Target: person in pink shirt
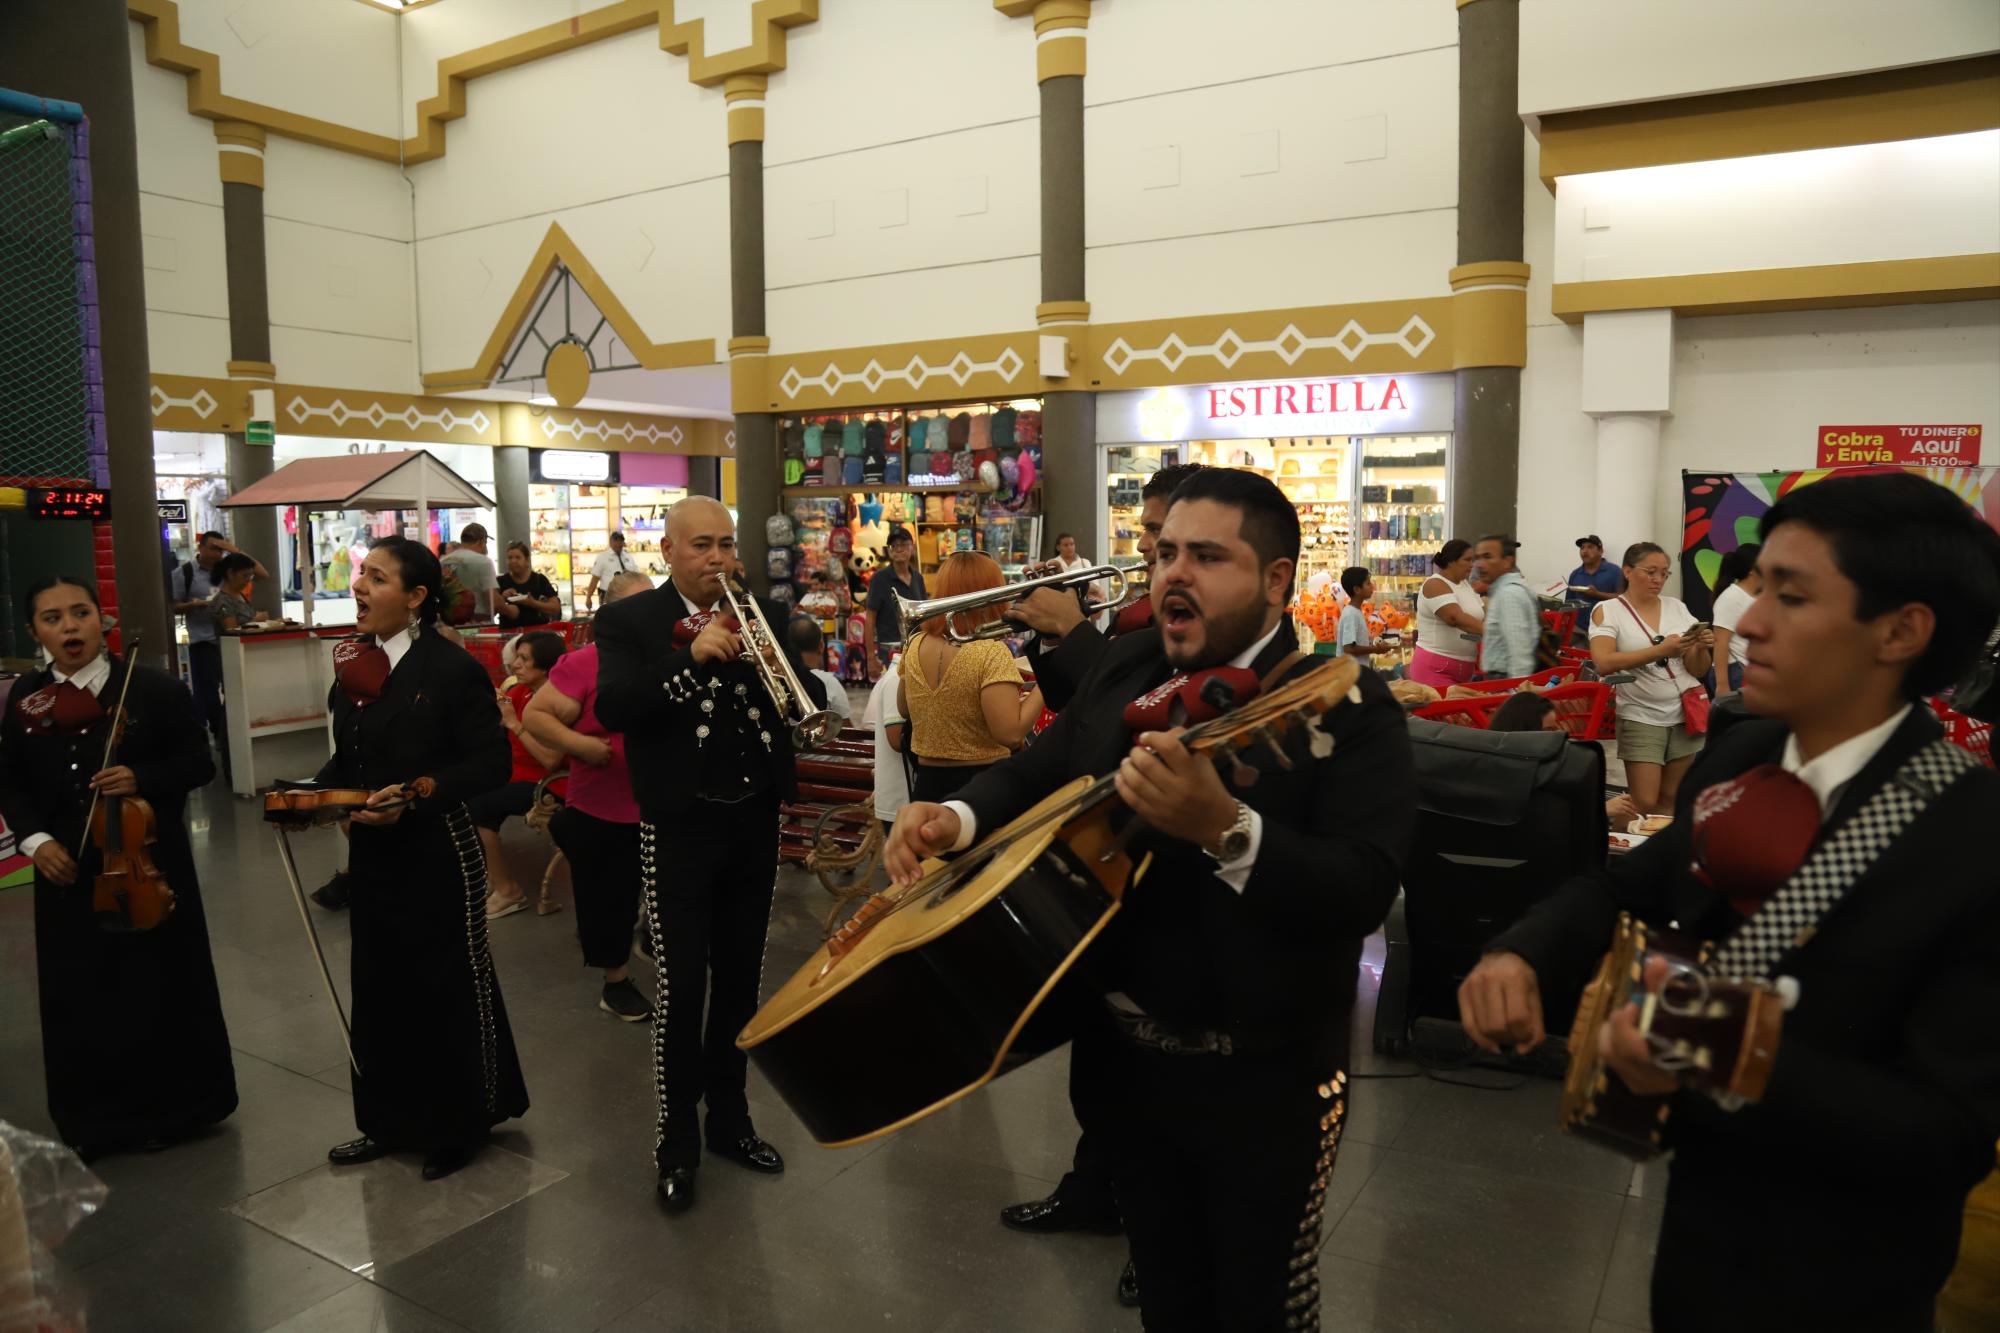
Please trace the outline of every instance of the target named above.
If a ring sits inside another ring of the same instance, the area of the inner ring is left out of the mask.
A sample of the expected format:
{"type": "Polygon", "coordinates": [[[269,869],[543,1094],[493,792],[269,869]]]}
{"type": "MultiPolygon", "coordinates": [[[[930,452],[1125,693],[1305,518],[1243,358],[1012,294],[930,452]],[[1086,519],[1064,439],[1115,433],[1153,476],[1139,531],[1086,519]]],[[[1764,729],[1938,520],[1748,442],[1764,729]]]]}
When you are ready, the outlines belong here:
{"type": "MultiPolygon", "coordinates": [[[[595,715],[598,651],[594,643],[565,654],[523,713],[522,726],[532,737],[570,756],[567,802],[552,820],[550,833],[570,863],[578,933],[586,967],[602,968],[604,981],[598,1008],[625,1022],[651,1021],[653,1008],[630,978],[629,967],[641,887],[639,809],[632,793],[622,735],[607,731],[595,715]]],[[[606,589],[605,603],[652,586],[645,574],[630,571],[617,575],[606,589]]]]}

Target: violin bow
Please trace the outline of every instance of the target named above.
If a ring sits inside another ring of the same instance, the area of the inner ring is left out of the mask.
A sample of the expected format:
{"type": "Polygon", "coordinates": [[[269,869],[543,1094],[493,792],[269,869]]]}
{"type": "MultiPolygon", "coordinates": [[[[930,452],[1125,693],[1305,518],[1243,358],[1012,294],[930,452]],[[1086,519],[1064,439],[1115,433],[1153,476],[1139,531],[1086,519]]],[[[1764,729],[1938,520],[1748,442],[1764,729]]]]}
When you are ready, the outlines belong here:
{"type": "Polygon", "coordinates": [[[345,1052],[354,1071],[359,1074],[360,1068],[353,1051],[350,1026],[339,996],[308,906],[289,843],[286,828],[282,823],[274,823],[280,858],[312,952],[336,1018],[345,1052]]]}
{"type": "MultiPolygon", "coordinates": [[[[108,766],[119,735],[120,725],[134,674],[131,657],[136,650],[141,631],[134,630],[128,647],[126,675],[122,683],[117,704],[111,716],[111,722],[100,766],[100,771],[108,766]]],[[[89,842],[91,825],[100,796],[99,790],[94,786],[78,846],[71,858],[80,862],[84,846],[89,842]]],[[[106,655],[110,656],[107,646],[106,655]]]]}

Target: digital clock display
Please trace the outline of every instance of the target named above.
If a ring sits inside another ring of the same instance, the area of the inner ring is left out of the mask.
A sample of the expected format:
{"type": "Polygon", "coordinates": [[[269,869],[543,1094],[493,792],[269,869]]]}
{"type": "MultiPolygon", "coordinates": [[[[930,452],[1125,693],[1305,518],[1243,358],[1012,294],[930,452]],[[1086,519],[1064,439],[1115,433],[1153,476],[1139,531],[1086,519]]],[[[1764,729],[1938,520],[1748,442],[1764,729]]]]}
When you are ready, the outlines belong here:
{"type": "Polygon", "coordinates": [[[27,494],[27,509],[34,518],[44,519],[104,520],[110,517],[111,495],[108,489],[86,488],[30,489],[27,494]]]}

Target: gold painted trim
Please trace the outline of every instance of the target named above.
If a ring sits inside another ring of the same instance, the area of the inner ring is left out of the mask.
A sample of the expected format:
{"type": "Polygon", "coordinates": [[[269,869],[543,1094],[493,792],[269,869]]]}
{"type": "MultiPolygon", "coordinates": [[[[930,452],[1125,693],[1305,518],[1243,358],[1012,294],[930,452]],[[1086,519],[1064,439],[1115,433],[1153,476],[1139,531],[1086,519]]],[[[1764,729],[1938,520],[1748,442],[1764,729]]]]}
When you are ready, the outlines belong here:
{"type": "Polygon", "coordinates": [[[767,355],[771,345],[771,339],[767,336],[753,335],[728,338],[726,345],[727,356],[732,360],[767,355]]]}
{"type": "Polygon", "coordinates": [[[1526,361],[1527,304],[1525,287],[1488,286],[1480,290],[1456,292],[1452,299],[1453,329],[1451,364],[1453,369],[1500,366],[1521,368],[1526,361]]]}
{"type": "Polygon", "coordinates": [[[248,184],[262,190],[265,186],[265,163],[261,155],[235,149],[226,148],[218,151],[218,167],[220,180],[224,183],[248,184]]]}
{"type": "Polygon", "coordinates": [[[1037,35],[1052,29],[1073,27],[1080,28],[1087,26],[1091,11],[1091,0],[1039,0],[1032,9],[1037,35]]]}
{"type": "Polygon", "coordinates": [[[726,142],[732,145],[739,142],[752,141],[763,142],[766,136],[765,125],[765,107],[760,106],[730,106],[726,113],[726,142]]]}
{"type": "Polygon", "coordinates": [[[1035,309],[1037,324],[1042,327],[1057,325],[1075,325],[1088,324],[1091,313],[1090,302],[1082,300],[1065,300],[1039,303],[1035,309]]]}
{"type": "Polygon", "coordinates": [[[738,412],[809,411],[830,408],[1035,397],[1063,384],[1042,379],[1038,368],[1039,334],[1028,331],[776,355],[765,358],[761,398],[745,400],[738,391],[757,392],[732,378],[732,407],[738,412]]]}
{"type": "Polygon", "coordinates": [[[1082,368],[1059,387],[1070,389],[1114,389],[1314,376],[1446,371],[1452,368],[1455,327],[1454,297],[1435,297],[1090,325],[1082,368]]]}
{"type": "Polygon", "coordinates": [[[243,360],[231,360],[226,363],[226,370],[230,379],[275,381],[276,373],[275,365],[271,362],[243,360]]]}
{"type": "Polygon", "coordinates": [[[262,127],[245,121],[215,121],[213,128],[214,137],[219,144],[229,144],[263,151],[267,145],[267,135],[262,127]]]}
{"type": "Polygon", "coordinates": [[[651,340],[560,224],[552,223],[473,366],[462,369],[427,373],[421,379],[427,389],[480,389],[489,386],[511,341],[527,316],[528,308],[558,262],[566,267],[644,369],[664,369],[715,363],[714,339],[698,339],[659,344],[651,340]]]}
{"type": "Polygon", "coordinates": [[[1990,55],[1849,77],[1547,115],[1540,122],[1540,175],[1551,192],[1558,176],[1923,138],[2000,128],[2000,56],[1990,55]]]}
{"type": "Polygon", "coordinates": [[[1475,286],[1517,286],[1525,290],[1530,276],[1531,266],[1525,262],[1511,261],[1485,261],[1476,263],[1458,265],[1449,270],[1448,278],[1453,291],[1475,286]]]}
{"type": "Polygon", "coordinates": [[[1087,73],[1087,41],[1079,39],[1071,40],[1067,39],[1039,42],[1036,49],[1037,83],[1060,77],[1084,77],[1087,73]]]}
{"type": "Polygon", "coordinates": [[[763,98],[768,92],[769,79],[767,74],[759,73],[731,75],[724,80],[725,100],[731,102],[746,98],[763,98]]]}
{"type": "Polygon", "coordinates": [[[704,20],[675,21],[673,0],[625,0],[438,61],[437,94],[417,104],[415,134],[405,140],[374,134],[223,94],[218,56],[182,43],[176,0],[127,0],[128,15],[143,25],[147,62],[186,76],[189,112],[209,119],[245,122],[282,136],[383,161],[412,166],[444,155],[446,122],[466,115],[465,81],[656,24],[661,50],[687,58],[689,79],[699,86],[715,86],[736,75],[766,74],[786,67],[786,30],[818,19],[818,0],[755,0],[751,10],[752,40],[748,46],[711,55],[704,46],[704,20]]]}
{"type": "MultiPolygon", "coordinates": [[[[373,390],[279,384],[274,386],[279,433],[324,438],[365,438],[412,443],[518,444],[544,448],[603,449],[723,456],[732,452],[733,438],[726,422],[581,409],[541,411],[520,403],[471,398],[419,396],[373,390]]],[[[151,429],[213,433],[241,432],[248,414],[249,380],[155,374],[151,376],[151,429]]],[[[230,367],[264,365],[268,363],[232,362],[230,367]]]]}
{"type": "Polygon", "coordinates": [[[2000,297],[2000,252],[1967,255],[1554,284],[1552,288],[1552,312],[1571,324],[1592,312],[1670,307],[1685,316],[1979,300],[2000,297]]]}

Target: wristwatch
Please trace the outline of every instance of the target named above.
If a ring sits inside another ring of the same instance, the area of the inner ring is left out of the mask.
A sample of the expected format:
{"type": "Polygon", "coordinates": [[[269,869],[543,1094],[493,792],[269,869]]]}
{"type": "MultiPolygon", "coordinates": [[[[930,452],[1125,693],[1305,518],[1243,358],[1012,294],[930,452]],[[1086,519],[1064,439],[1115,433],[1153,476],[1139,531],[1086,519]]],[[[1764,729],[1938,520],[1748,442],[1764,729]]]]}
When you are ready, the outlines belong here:
{"type": "Polygon", "coordinates": [[[1251,810],[1243,801],[1237,799],[1235,820],[1221,835],[1214,850],[1204,849],[1218,863],[1228,863],[1241,857],[1249,849],[1251,829],[1251,810]]]}

